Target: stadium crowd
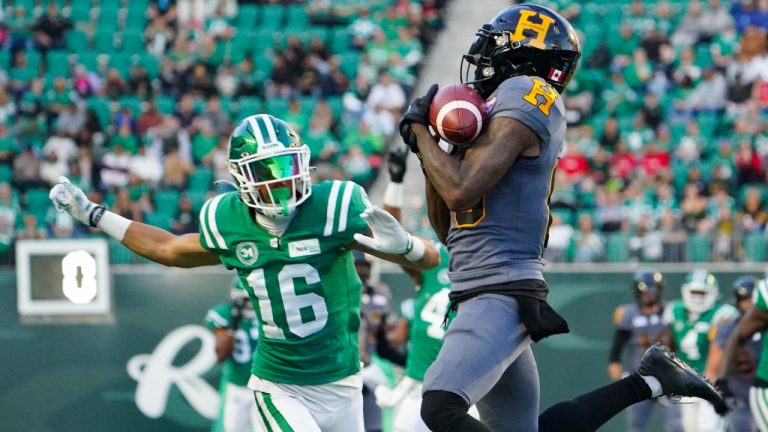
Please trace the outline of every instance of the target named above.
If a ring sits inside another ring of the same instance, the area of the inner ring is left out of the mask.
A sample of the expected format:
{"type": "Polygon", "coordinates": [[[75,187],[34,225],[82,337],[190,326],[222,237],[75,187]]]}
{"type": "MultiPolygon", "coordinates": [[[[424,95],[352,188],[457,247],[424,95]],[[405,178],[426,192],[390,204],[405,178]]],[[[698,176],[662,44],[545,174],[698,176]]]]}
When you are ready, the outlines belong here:
{"type": "MultiPolygon", "coordinates": [[[[311,150],[318,178],[350,178],[365,186],[375,179],[385,148],[409,96],[425,51],[442,25],[442,0],[403,0],[334,2],[201,0],[144,0],[140,1],[70,0],[66,2],[31,0],[0,2],[0,82],[0,256],[9,264],[15,239],[80,237],[92,234],[73,222],[69,215],[53,211],[47,201],[47,189],[65,174],[96,202],[104,202],[116,213],[181,233],[197,231],[197,211],[209,195],[227,189],[227,184],[213,181],[231,179],[227,169],[227,140],[235,121],[258,112],[268,112],[291,123],[311,150]]],[[[130,262],[136,258],[117,244],[111,244],[113,262],[130,262]]]]}
{"type": "MultiPolygon", "coordinates": [[[[367,187],[376,177],[387,143],[414,84],[423,55],[442,23],[443,0],[408,0],[328,2],[204,0],[159,0],[127,1],[69,0],[64,8],[42,0],[17,0],[4,4],[0,34],[0,252],[8,255],[16,238],[88,236],[67,215],[51,212],[46,193],[60,175],[68,175],[96,201],[104,201],[120,214],[180,232],[196,231],[196,213],[206,196],[227,187],[213,180],[226,180],[226,138],[235,120],[262,110],[290,121],[310,147],[319,178],[350,178],[367,187]]],[[[566,99],[570,123],[567,147],[556,174],[551,206],[553,217],[547,258],[552,261],[763,261],[766,256],[768,133],[763,113],[768,101],[767,1],[573,1],[557,0],[543,3],[561,11],[578,29],[585,55],[566,99]]],[[[114,244],[113,260],[131,262],[131,256],[114,244]]]]}

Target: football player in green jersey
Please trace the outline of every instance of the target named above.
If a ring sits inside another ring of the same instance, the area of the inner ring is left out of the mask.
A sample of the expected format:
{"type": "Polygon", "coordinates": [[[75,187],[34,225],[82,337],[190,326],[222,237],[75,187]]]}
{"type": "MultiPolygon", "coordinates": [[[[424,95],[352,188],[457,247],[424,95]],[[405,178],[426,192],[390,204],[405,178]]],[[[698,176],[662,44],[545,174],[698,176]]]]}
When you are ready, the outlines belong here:
{"type": "MultiPolygon", "coordinates": [[[[713,378],[717,375],[715,371],[705,371],[706,362],[710,343],[714,336],[714,326],[719,323],[732,320],[738,317],[738,310],[731,305],[718,302],[719,292],[718,282],[714,275],[704,269],[696,269],[688,274],[685,282],[681,287],[682,299],[673,301],[665,308],[663,320],[669,326],[672,342],[679,357],[699,372],[713,378]]],[[[692,399],[681,405],[682,424],[685,431],[717,432],[723,429],[722,419],[718,416],[712,404],[700,399],[692,399]]]]}
{"type": "Polygon", "coordinates": [[[79,221],[102,230],[141,256],[167,266],[192,267],[223,263],[225,267],[236,270],[248,292],[258,317],[260,340],[254,358],[248,387],[254,390],[258,408],[264,422],[273,430],[356,432],[362,428],[362,398],[358,340],[361,294],[360,281],[355,272],[350,249],[357,249],[392,262],[422,270],[439,264],[439,254],[433,246],[405,232],[393,217],[381,209],[371,205],[363,189],[352,182],[338,181],[311,184],[308,149],[285,122],[269,115],[259,114],[243,119],[230,136],[228,169],[238,191],[221,194],[207,201],[200,210],[200,233],[177,236],[160,229],[123,218],[88,200],[84,193],[65,178],[51,190],[50,196],[57,209],[69,211],[79,221]]]}
{"type": "Polygon", "coordinates": [[[248,298],[248,294],[242,285],[239,278],[235,276],[231,291],[232,301],[215,306],[208,311],[205,318],[205,325],[213,331],[216,338],[216,353],[219,361],[224,362],[221,374],[220,394],[221,406],[219,418],[214,424],[213,431],[223,430],[225,432],[259,432],[267,430],[263,425],[254,400],[253,393],[247,386],[253,355],[258,339],[258,330],[255,312],[248,298]]]}
{"type": "MultiPolygon", "coordinates": [[[[728,340],[723,357],[723,361],[719,373],[721,377],[725,377],[739,362],[740,353],[745,349],[756,333],[762,333],[763,341],[767,336],[766,331],[768,327],[768,279],[762,279],[756,286],[753,292],[754,306],[746,312],[745,316],[740,320],[738,326],[728,340]]],[[[763,343],[754,380],[749,390],[749,403],[754,423],[760,432],[768,432],[768,344],[763,343]]]]}

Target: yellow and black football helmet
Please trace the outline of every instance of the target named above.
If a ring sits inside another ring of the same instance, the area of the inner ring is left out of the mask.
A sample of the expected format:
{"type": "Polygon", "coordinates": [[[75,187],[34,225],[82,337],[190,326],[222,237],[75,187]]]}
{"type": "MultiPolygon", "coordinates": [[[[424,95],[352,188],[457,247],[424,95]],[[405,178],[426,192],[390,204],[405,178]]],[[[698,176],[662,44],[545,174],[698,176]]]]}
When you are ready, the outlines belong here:
{"type": "Polygon", "coordinates": [[[460,75],[463,82],[471,85],[486,99],[502,81],[514,76],[527,75],[541,77],[562,93],[574,74],[581,54],[581,49],[576,33],[568,21],[557,13],[543,6],[524,4],[509,7],[503,10],[487,24],[483,25],[478,31],[468,53],[463,56],[460,75]],[[474,79],[470,81],[470,67],[474,65],[474,79]],[[471,65],[465,68],[464,61],[471,65]]]}

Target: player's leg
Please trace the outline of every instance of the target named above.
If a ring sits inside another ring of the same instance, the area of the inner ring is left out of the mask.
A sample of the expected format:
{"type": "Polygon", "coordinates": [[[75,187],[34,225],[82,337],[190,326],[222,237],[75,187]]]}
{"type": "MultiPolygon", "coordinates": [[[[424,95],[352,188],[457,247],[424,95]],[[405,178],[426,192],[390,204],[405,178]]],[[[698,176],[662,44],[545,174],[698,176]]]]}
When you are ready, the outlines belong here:
{"type": "Polygon", "coordinates": [[[679,404],[674,404],[662,405],[657,402],[657,408],[662,414],[664,418],[664,423],[666,432],[683,432],[681,417],[681,410],[679,404]]]}
{"type": "MultiPolygon", "coordinates": [[[[443,345],[437,358],[426,373],[421,413],[422,418],[432,430],[447,431],[489,431],[487,427],[467,414],[467,410],[489,392],[507,369],[530,344],[530,339],[520,320],[517,301],[512,297],[497,295],[480,295],[461,304],[457,314],[445,336],[443,345]]],[[[530,389],[512,396],[527,398],[535,389],[530,389]]]]}
{"type": "Polygon", "coordinates": [[[225,392],[223,419],[223,428],[225,432],[248,432],[250,428],[250,422],[251,408],[255,408],[254,396],[252,391],[247,388],[228,383],[225,392]]]}
{"type": "Polygon", "coordinates": [[[537,431],[538,425],[539,399],[540,401],[538,369],[531,348],[527,347],[515,361],[512,365],[510,365],[496,384],[477,404],[482,422],[493,431],[503,432],[524,431],[537,431]],[[518,397],[522,394],[527,397],[518,397]]]}
{"type": "Polygon", "coordinates": [[[568,401],[560,403],[550,408],[539,417],[539,430],[543,432],[553,432],[567,430],[573,432],[594,431],[621,411],[638,402],[664,395],[692,396],[708,400],[712,403],[723,403],[722,399],[712,385],[698,375],[694,369],[677,359],[669,349],[658,344],[647,350],[636,373],[630,375],[620,380],[568,401]]]}
{"type": "Polygon", "coordinates": [[[651,415],[654,402],[650,400],[640,402],[631,406],[627,409],[627,427],[629,432],[645,432],[651,415]]]}
{"type": "Polygon", "coordinates": [[[343,402],[340,404],[335,403],[330,408],[335,410],[327,412],[315,412],[318,424],[323,432],[360,432],[365,430],[363,411],[363,395],[360,390],[356,394],[347,396],[342,400],[334,398],[336,402],[343,402]]]}
{"type": "Polygon", "coordinates": [[[695,409],[695,413],[696,424],[691,431],[702,432],[724,432],[724,423],[723,418],[716,413],[713,406],[708,402],[697,398],[691,405],[695,409]]]}
{"type": "Polygon", "coordinates": [[[728,432],[755,432],[757,430],[750,411],[749,406],[739,399],[736,406],[729,415],[728,424],[728,432]]]}
{"type": "Polygon", "coordinates": [[[420,416],[420,412],[422,400],[421,397],[421,385],[411,387],[408,391],[407,391],[395,408],[393,423],[393,432],[430,432],[420,416]]]}
{"type": "Polygon", "coordinates": [[[268,393],[260,391],[255,391],[254,394],[258,411],[263,423],[267,426],[267,430],[275,432],[320,432],[321,430],[312,414],[302,400],[296,396],[286,393],[268,393]]]}
{"type": "Polygon", "coordinates": [[[751,387],[749,393],[750,409],[757,429],[761,432],[768,432],[768,388],[758,387],[751,387]]]}

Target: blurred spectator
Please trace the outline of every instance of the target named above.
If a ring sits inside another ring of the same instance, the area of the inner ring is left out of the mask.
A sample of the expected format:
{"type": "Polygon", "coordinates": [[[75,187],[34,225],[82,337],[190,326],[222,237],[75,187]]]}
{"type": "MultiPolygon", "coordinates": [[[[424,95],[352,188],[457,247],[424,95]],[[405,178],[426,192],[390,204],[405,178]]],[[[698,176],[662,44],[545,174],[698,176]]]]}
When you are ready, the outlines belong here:
{"type": "Polygon", "coordinates": [[[10,166],[19,150],[18,143],[10,134],[7,124],[0,122],[0,165],[6,165],[10,166]]]}
{"type": "Polygon", "coordinates": [[[157,110],[156,103],[151,100],[147,104],[146,108],[139,117],[137,121],[136,128],[137,132],[140,136],[144,136],[149,130],[158,126],[162,123],[162,117],[157,110]]]}
{"type": "Polygon", "coordinates": [[[620,230],[626,216],[619,191],[614,188],[604,190],[603,196],[598,198],[597,213],[597,220],[599,225],[600,231],[608,233],[612,232],[616,232],[620,230]]]}
{"type": "Polygon", "coordinates": [[[183,158],[179,152],[177,144],[171,144],[167,150],[164,160],[164,164],[162,186],[169,188],[184,189],[186,186],[188,176],[194,171],[193,165],[183,158]]]}
{"type": "Polygon", "coordinates": [[[23,227],[17,234],[17,239],[36,240],[43,239],[47,238],[47,234],[44,228],[39,226],[37,217],[33,214],[25,214],[23,217],[23,227]]]}
{"type": "Polygon", "coordinates": [[[552,223],[549,230],[549,236],[548,245],[545,254],[545,259],[549,262],[567,262],[567,253],[574,235],[574,228],[569,224],[564,224],[560,215],[556,213],[553,213],[552,223]]]}
{"type": "Polygon", "coordinates": [[[131,157],[128,169],[129,173],[134,174],[137,178],[153,187],[157,186],[163,177],[163,168],[162,161],[148,152],[146,146],[139,146],[137,154],[131,157]]]}
{"type": "Polygon", "coordinates": [[[64,47],[64,32],[71,27],[71,23],[65,18],[59,15],[58,7],[55,2],[48,2],[46,9],[46,14],[39,18],[34,28],[34,36],[37,47],[44,52],[50,49],[59,49],[64,47]]]}
{"type": "Polygon", "coordinates": [[[196,233],[198,229],[198,218],[197,213],[193,211],[191,201],[188,195],[182,194],[179,201],[179,206],[175,216],[171,223],[172,233],[179,235],[190,233],[196,233]]]}
{"type": "Polygon", "coordinates": [[[4,182],[0,184],[0,254],[9,251],[12,247],[16,235],[15,228],[21,216],[20,207],[18,203],[13,197],[11,193],[11,189],[8,183],[4,182]]]}
{"type": "Polygon", "coordinates": [[[9,36],[6,42],[6,49],[9,49],[12,53],[17,51],[26,49],[28,50],[32,48],[32,32],[35,22],[34,18],[24,5],[16,5],[12,12],[12,16],[7,17],[5,24],[7,27],[9,36]]]}
{"type": "Polygon", "coordinates": [[[747,183],[760,182],[763,178],[763,174],[762,161],[747,137],[738,143],[738,149],[735,158],[735,162],[737,173],[737,184],[741,186],[747,183]]]}
{"type": "Polygon", "coordinates": [[[353,145],[344,156],[343,155],[339,162],[341,167],[345,175],[345,177],[359,184],[364,188],[368,188],[371,184],[373,179],[373,171],[369,162],[368,159],[359,146],[353,145]]]}
{"type": "Polygon", "coordinates": [[[706,215],[707,205],[707,201],[705,197],[701,195],[699,188],[694,184],[689,184],[685,187],[683,199],[680,204],[680,209],[682,213],[682,226],[690,233],[695,232],[697,229],[700,222],[703,221],[706,215]]]}
{"type": "Polygon", "coordinates": [[[149,77],[146,69],[140,65],[133,65],[130,70],[127,82],[127,90],[131,93],[143,99],[151,98],[153,94],[153,88],[151,80],[149,77]]]}
{"type": "Polygon", "coordinates": [[[701,25],[700,30],[699,42],[709,42],[717,35],[727,30],[728,28],[733,26],[733,19],[726,7],[722,5],[720,0],[708,0],[707,5],[704,9],[698,22],[701,25]]]}
{"type": "Polygon", "coordinates": [[[574,252],[574,262],[588,263],[592,262],[596,262],[600,260],[604,251],[603,239],[598,234],[593,231],[593,219],[587,214],[582,214],[578,219],[578,228],[573,235],[575,251],[574,252]]]}
{"type": "Polygon", "coordinates": [[[743,236],[752,233],[759,233],[763,231],[768,220],[768,214],[760,189],[753,186],[747,187],[743,205],[742,205],[738,216],[739,230],[743,236]]]}
{"type": "Polygon", "coordinates": [[[83,127],[85,123],[85,118],[83,114],[73,102],[68,104],[64,105],[55,122],[53,125],[55,129],[61,131],[69,137],[75,136],[83,127]]]}
{"type": "Polygon", "coordinates": [[[665,209],[661,214],[661,221],[658,230],[662,240],[662,253],[661,260],[665,262],[681,262],[685,260],[686,256],[685,252],[687,236],[685,230],[681,227],[677,218],[673,211],[669,209],[665,209]]]}
{"type": "Polygon", "coordinates": [[[221,106],[221,100],[215,96],[207,100],[204,113],[200,116],[200,120],[209,122],[214,132],[220,135],[228,135],[232,128],[232,120],[229,115],[222,111],[221,106]]]}
{"type": "Polygon", "coordinates": [[[205,120],[200,122],[200,131],[192,140],[192,152],[195,163],[201,163],[217,145],[219,141],[219,137],[210,121],[205,120]]]}
{"type": "Polygon", "coordinates": [[[131,201],[130,191],[127,187],[118,189],[115,197],[115,201],[110,208],[111,211],[121,216],[131,220],[141,222],[143,219],[140,208],[136,202],[131,201]]]}
{"type": "Polygon", "coordinates": [[[702,29],[703,8],[699,0],[693,0],[688,2],[687,9],[682,20],[678,25],[671,39],[673,44],[677,46],[691,46],[698,41],[700,32],[702,29]]]}
{"type": "Polygon", "coordinates": [[[40,175],[41,167],[41,161],[34,153],[33,149],[29,144],[22,147],[22,153],[14,159],[13,166],[13,187],[23,192],[32,187],[42,187],[44,184],[40,175]]]}
{"type": "Polygon", "coordinates": [[[715,111],[725,108],[727,90],[726,83],[722,75],[713,68],[715,67],[711,67],[704,70],[703,79],[688,96],[687,102],[688,108],[698,111],[704,110],[715,111]]]}
{"type": "Polygon", "coordinates": [[[108,189],[121,188],[127,185],[128,181],[128,169],[130,165],[131,155],[125,151],[120,142],[116,142],[111,148],[102,158],[102,166],[100,176],[104,187],[108,189]]]}
{"type": "Polygon", "coordinates": [[[616,147],[620,138],[617,119],[614,117],[608,117],[605,121],[603,127],[603,132],[600,139],[600,145],[609,151],[613,151],[616,147]]]}
{"type": "Polygon", "coordinates": [[[8,124],[9,120],[15,115],[16,111],[16,105],[13,100],[8,94],[3,87],[0,86],[0,123],[4,124],[8,124]]]}

